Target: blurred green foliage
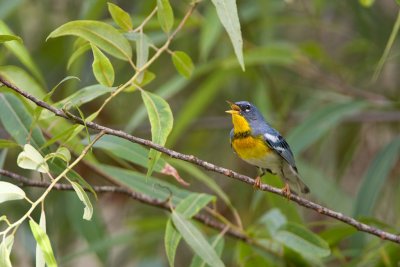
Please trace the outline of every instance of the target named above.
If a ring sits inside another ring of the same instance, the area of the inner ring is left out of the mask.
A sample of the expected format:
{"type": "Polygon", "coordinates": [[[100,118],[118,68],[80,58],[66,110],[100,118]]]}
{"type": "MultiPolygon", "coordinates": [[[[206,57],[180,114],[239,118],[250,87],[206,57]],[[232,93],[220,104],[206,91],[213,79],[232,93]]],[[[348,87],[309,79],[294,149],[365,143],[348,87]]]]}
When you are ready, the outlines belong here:
{"type": "MultiPolygon", "coordinates": [[[[223,112],[228,108],[224,100],[249,100],[258,107],[273,126],[286,136],[295,154],[300,172],[311,189],[310,199],[389,231],[399,233],[400,225],[400,135],[399,45],[394,38],[398,36],[394,26],[400,7],[394,0],[371,1],[284,0],[237,0],[237,7],[243,39],[244,73],[235,55],[230,38],[220,23],[212,2],[203,0],[173,40],[168,51],[155,61],[137,82],[146,90],[156,95],[160,111],[164,98],[171,108],[174,119],[172,131],[165,146],[251,176],[256,176],[256,169],[243,162],[234,155],[229,145],[230,117],[223,112]],[[376,80],[372,78],[385,49],[389,51],[376,80]]],[[[256,239],[260,246],[250,245],[232,238],[221,238],[218,232],[192,222],[183,208],[170,214],[115,194],[99,195],[97,201],[93,196],[94,214],[91,221],[82,221],[83,207],[75,193],[51,192],[46,202],[47,231],[58,263],[63,266],[168,266],[171,255],[166,256],[163,239],[166,234],[185,235],[189,229],[200,229],[201,244],[178,242],[174,266],[204,266],[204,257],[210,260],[219,255],[226,266],[396,266],[399,262],[399,247],[307,210],[277,196],[255,191],[250,187],[217,174],[203,171],[192,165],[163,157],[155,164],[153,177],[146,177],[147,150],[108,137],[99,141],[85,160],[127,187],[162,200],[173,194],[172,203],[178,204],[188,200],[200,206],[215,196],[211,205],[233,223],[240,216],[245,231],[256,239]],[[164,173],[162,167],[169,163],[178,170],[181,177],[192,185],[186,188],[164,173]],[[193,201],[194,191],[210,198],[204,203],[193,201]],[[192,252],[191,248],[202,249],[203,257],[192,252]],[[178,230],[170,226],[173,220],[178,230]]],[[[182,18],[188,9],[189,1],[171,0],[171,10],[163,5],[169,1],[115,1],[113,6],[101,0],[73,1],[16,1],[0,0],[0,34],[21,36],[22,41],[6,42],[0,45],[0,74],[31,94],[42,99],[48,94],[47,101],[61,108],[68,103],[75,112],[78,106],[83,118],[97,111],[111,91],[131,78],[135,74],[120,51],[108,58],[99,50],[109,45],[96,40],[98,76],[92,73],[93,54],[89,52],[90,46],[80,39],[65,37],[45,39],[60,25],[76,20],[97,20],[116,26],[111,33],[104,28],[104,35],[137,28],[156,6],[167,11],[151,18],[139,34],[125,33],[125,41],[130,40],[134,60],[139,68],[156,52],[150,48],[149,55],[141,54],[151,46],[161,47],[182,18]],[[80,79],[68,79],[52,91],[50,90],[67,76],[75,76],[80,79]],[[131,21],[118,6],[131,16],[131,21]]],[[[16,159],[21,148],[6,140],[13,140],[21,146],[26,143],[27,132],[33,130],[31,144],[46,154],[57,149],[56,141],[79,154],[89,137],[83,126],[75,126],[44,111],[40,113],[32,104],[0,87],[1,126],[0,131],[0,164],[2,168],[37,178],[36,174],[17,168],[16,159]],[[13,132],[20,127],[24,132],[13,132]]],[[[152,137],[151,127],[160,122],[155,117],[150,128],[144,101],[133,86],[116,97],[97,115],[96,122],[148,139],[152,137]]],[[[27,224],[23,224],[17,233],[11,258],[15,266],[33,266],[35,242],[27,224]]],[[[105,184],[104,180],[90,168],[78,165],[73,181],[84,179],[91,184],[105,184]]],[[[11,220],[16,220],[27,210],[27,205],[19,202],[1,204],[1,211],[11,220]]],[[[278,178],[268,174],[262,181],[275,186],[282,186],[278,178]]],[[[49,168],[57,174],[65,167],[65,163],[55,161],[49,168]]],[[[30,196],[39,196],[40,189],[24,189],[30,196]]],[[[32,217],[38,219],[41,213],[37,209],[32,217]]]]}

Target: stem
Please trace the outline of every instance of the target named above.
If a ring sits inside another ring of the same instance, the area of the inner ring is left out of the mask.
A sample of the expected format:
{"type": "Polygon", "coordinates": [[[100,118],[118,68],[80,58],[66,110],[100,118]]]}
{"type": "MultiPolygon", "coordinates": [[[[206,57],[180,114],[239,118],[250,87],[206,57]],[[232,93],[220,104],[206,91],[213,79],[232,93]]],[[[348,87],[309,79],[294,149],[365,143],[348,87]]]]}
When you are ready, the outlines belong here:
{"type": "Polygon", "coordinates": [[[1,232],[0,233],[1,234],[5,236],[7,235],[7,234],[10,230],[14,229],[13,233],[16,233],[15,232],[20,224],[27,219],[37,206],[44,201],[44,200],[49,193],[62,178],[87,154],[89,150],[94,144],[94,143],[102,137],[105,133],[104,131],[101,131],[90,144],[86,146],[78,158],[72,163],[58,176],[51,182],[43,194],[33,203],[32,204],[29,210],[17,221],[11,224],[8,228],[1,232]]]}
{"type": "Polygon", "coordinates": [[[372,78],[372,82],[376,82],[387,59],[396,37],[400,28],[400,9],[397,16],[397,17],[390,36],[383,53],[378,63],[373,76],[372,78]]]}

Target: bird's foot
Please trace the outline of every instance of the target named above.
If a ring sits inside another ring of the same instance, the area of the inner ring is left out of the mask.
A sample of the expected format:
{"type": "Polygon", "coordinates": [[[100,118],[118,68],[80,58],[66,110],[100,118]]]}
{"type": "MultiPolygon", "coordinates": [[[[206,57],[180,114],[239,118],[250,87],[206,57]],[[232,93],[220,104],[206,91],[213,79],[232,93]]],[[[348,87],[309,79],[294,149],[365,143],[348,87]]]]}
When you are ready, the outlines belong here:
{"type": "Polygon", "coordinates": [[[261,183],[262,185],[261,181],[261,177],[259,176],[258,176],[254,179],[254,183],[253,187],[256,191],[256,189],[260,189],[261,187],[261,183]]]}
{"type": "Polygon", "coordinates": [[[285,183],[285,185],[282,189],[282,193],[289,199],[290,199],[291,193],[290,189],[289,184],[285,183]]]}

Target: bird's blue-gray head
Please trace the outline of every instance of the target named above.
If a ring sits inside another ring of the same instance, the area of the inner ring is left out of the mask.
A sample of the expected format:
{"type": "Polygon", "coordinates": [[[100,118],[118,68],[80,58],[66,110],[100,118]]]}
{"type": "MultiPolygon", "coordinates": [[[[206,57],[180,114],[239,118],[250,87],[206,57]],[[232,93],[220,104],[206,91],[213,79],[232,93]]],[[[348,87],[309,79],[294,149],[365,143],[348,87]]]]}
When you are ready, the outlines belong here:
{"type": "Polygon", "coordinates": [[[239,101],[234,103],[227,101],[230,105],[231,106],[231,110],[226,112],[233,114],[237,114],[243,116],[251,125],[252,121],[264,121],[264,119],[262,115],[256,107],[251,103],[247,101],[239,101]]]}

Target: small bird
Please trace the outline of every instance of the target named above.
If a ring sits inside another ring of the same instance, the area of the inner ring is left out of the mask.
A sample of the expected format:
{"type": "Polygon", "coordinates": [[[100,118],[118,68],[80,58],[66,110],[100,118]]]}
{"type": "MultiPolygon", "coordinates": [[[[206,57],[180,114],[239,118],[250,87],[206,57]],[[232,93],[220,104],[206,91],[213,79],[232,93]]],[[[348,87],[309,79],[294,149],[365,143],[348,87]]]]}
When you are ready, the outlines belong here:
{"type": "Polygon", "coordinates": [[[291,193],[291,187],[296,184],[301,193],[305,194],[310,192],[309,188],[304,184],[299,175],[295,162],[293,154],[288,144],[278,131],[273,128],[267,123],[262,115],[254,105],[246,101],[233,102],[227,101],[231,109],[226,112],[232,115],[233,128],[230,133],[230,138],[231,146],[239,157],[248,163],[257,167],[260,171],[260,175],[256,177],[254,186],[259,188],[261,185],[261,178],[267,171],[272,174],[278,175],[282,178],[285,185],[282,189],[285,194],[289,197],[291,193]]]}

